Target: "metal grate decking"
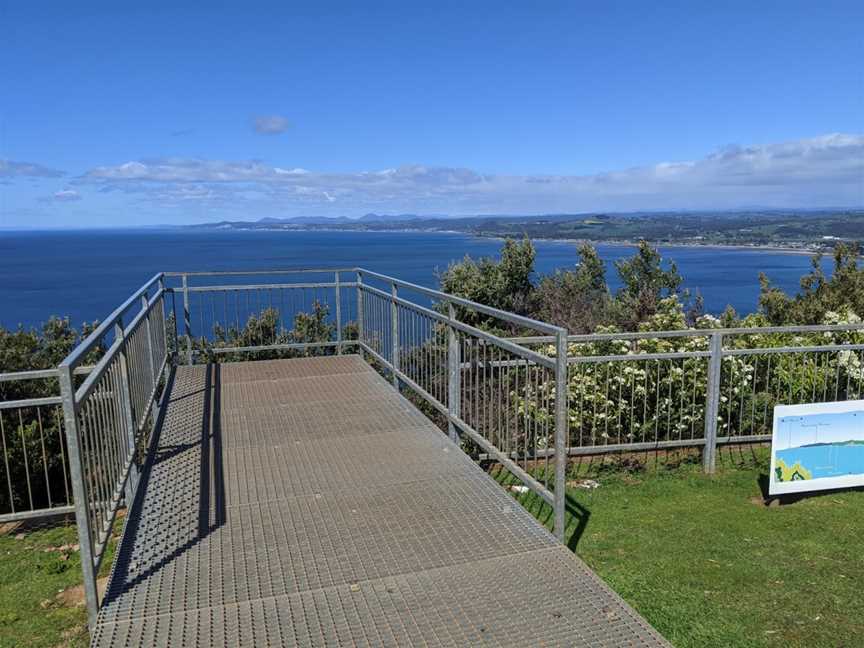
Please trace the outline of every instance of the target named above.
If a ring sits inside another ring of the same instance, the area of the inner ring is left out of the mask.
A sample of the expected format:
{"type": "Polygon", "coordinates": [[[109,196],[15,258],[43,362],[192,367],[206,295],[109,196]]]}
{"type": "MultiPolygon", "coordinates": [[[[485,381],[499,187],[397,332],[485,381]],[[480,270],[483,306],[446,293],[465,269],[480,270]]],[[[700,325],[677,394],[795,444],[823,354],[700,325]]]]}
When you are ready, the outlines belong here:
{"type": "Polygon", "coordinates": [[[176,368],[155,451],[144,471],[135,504],[131,507],[93,639],[94,646],[455,646],[478,645],[537,646],[666,646],[666,642],[366,363],[356,355],[176,368]]]}

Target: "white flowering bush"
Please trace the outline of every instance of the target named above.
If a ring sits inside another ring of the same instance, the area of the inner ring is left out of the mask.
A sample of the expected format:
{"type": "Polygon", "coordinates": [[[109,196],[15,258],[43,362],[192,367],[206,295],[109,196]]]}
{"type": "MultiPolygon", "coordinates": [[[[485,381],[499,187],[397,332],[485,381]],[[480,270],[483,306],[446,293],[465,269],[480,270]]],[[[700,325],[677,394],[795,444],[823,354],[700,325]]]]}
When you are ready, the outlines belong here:
{"type": "MultiPolygon", "coordinates": [[[[583,359],[569,366],[568,395],[568,416],[571,446],[586,446],[697,439],[704,435],[707,400],[709,358],[704,355],[710,348],[711,331],[722,327],[719,319],[703,315],[696,322],[691,335],[673,337],[617,338],[576,342],[569,345],[568,356],[583,359]],[[699,356],[639,359],[645,354],[688,354],[702,352],[699,356]],[[615,360],[591,361],[600,356],[616,356],[615,360]]],[[[864,344],[864,330],[818,332],[724,334],[724,351],[764,349],[761,353],[725,354],[721,366],[718,409],[718,437],[770,434],[774,405],[852,399],[864,394],[864,352],[856,349],[842,350],[771,351],[785,346],[800,350],[826,346],[864,344]]],[[[639,327],[642,332],[687,330],[683,308],[675,297],[663,300],[659,312],[639,327]]],[[[824,324],[857,324],[862,321],[853,312],[829,313],[824,324]]],[[[544,399],[522,399],[523,410],[539,419],[550,416],[553,408],[532,407],[531,402],[544,399]]],[[[762,315],[752,315],[741,321],[741,328],[768,326],[762,315]]],[[[554,383],[548,382],[541,386],[547,399],[554,402],[554,383]]],[[[617,333],[614,329],[604,328],[597,333],[617,333]]],[[[554,356],[554,347],[545,351],[554,356]]]]}

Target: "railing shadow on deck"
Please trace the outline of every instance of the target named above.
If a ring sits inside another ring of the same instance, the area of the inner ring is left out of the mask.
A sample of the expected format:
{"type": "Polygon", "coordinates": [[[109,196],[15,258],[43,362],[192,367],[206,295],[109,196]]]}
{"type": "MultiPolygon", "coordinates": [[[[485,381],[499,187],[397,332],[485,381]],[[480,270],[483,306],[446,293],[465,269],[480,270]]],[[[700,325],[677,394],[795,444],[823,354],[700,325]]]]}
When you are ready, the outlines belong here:
{"type": "MultiPolygon", "coordinates": [[[[218,364],[209,364],[205,369],[204,389],[171,398],[161,410],[143,468],[134,500],[129,509],[111,579],[102,604],[107,607],[129,590],[154,575],[202,541],[226,522],[226,509],[222,455],[221,404],[221,371],[218,364]],[[134,565],[135,539],[141,526],[144,501],[152,485],[151,480],[154,468],[160,464],[200,447],[198,495],[198,515],[197,534],[166,553],[159,561],[130,578],[134,565]],[[201,417],[201,428],[196,441],[163,448],[159,447],[167,414],[172,404],[191,397],[202,391],[204,395],[201,417]]],[[[165,388],[170,395],[176,378],[176,368],[170,374],[165,388]]]]}

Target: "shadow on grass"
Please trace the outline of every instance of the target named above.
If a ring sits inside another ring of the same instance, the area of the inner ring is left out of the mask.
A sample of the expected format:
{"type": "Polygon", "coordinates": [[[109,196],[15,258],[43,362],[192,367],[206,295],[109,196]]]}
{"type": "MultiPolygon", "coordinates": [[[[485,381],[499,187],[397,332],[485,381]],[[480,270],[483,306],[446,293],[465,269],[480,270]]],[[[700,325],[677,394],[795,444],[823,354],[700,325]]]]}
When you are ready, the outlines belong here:
{"type": "Polygon", "coordinates": [[[757,480],[764,505],[769,506],[773,504],[783,506],[821,497],[835,495],[841,493],[864,492],[864,487],[855,487],[828,489],[824,490],[780,495],[769,495],[769,489],[770,483],[769,474],[765,473],[760,473],[757,480]]]}
{"type": "MultiPolygon", "coordinates": [[[[523,486],[522,482],[504,468],[496,465],[489,470],[489,474],[503,487],[510,492],[514,499],[548,529],[552,530],[554,526],[554,510],[548,503],[535,493],[530,491],[522,493],[512,489],[523,486]]],[[[580,541],[586,530],[591,514],[590,510],[577,501],[573,493],[568,491],[565,501],[566,520],[565,525],[565,543],[568,548],[575,552],[580,541]]]]}
{"type": "Polygon", "coordinates": [[[568,518],[566,523],[565,538],[566,544],[571,551],[576,552],[577,547],[587,527],[591,513],[587,508],[575,500],[571,493],[566,496],[566,513],[568,518]]]}

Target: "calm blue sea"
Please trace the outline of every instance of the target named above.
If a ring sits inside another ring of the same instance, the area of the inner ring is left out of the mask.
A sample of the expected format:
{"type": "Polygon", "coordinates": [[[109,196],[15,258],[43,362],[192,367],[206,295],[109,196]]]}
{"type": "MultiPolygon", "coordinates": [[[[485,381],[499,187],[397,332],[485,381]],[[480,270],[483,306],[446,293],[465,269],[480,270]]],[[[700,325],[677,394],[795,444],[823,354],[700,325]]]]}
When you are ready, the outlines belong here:
{"type": "MultiPolygon", "coordinates": [[[[474,256],[497,255],[501,241],[448,233],[418,233],[296,232],[154,230],[150,229],[59,232],[0,232],[0,326],[37,325],[52,315],[69,316],[75,324],[104,317],[131,292],[158,271],[259,269],[358,265],[430,287],[436,284],[435,271],[468,254],[474,256]]],[[[676,262],[688,288],[703,295],[708,312],[720,312],[729,303],[742,313],[755,309],[758,295],[758,272],[765,271],[781,288],[795,292],[800,276],[809,270],[808,256],[760,251],[689,248],[666,248],[662,254],[676,262]]],[[[576,260],[574,244],[537,241],[537,271],[546,274],[558,268],[572,268],[576,260]]],[[[634,254],[631,246],[600,246],[599,251],[608,264],[610,285],[617,286],[612,262],[634,254]]]]}
{"type": "Polygon", "coordinates": [[[777,457],[783,460],[786,465],[791,467],[797,462],[811,473],[814,479],[841,476],[864,473],[864,446],[858,445],[839,446],[835,445],[824,445],[783,449],[776,452],[777,457]]]}

